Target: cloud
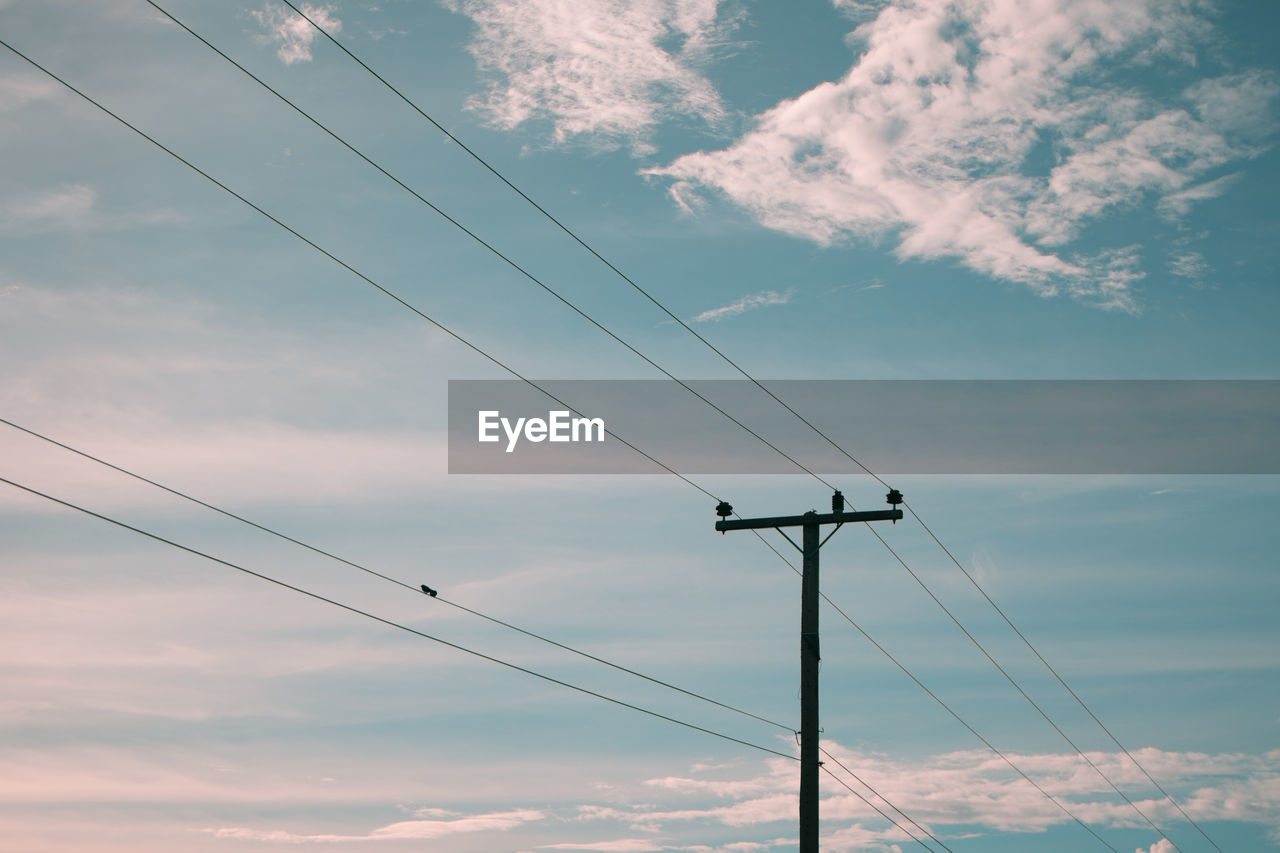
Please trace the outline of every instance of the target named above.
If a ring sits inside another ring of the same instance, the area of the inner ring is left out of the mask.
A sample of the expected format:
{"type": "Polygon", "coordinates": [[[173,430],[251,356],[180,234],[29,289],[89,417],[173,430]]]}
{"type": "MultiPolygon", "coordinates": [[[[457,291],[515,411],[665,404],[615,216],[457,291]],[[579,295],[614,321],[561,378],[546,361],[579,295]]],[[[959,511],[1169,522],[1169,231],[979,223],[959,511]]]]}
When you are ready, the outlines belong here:
{"type": "Polygon", "coordinates": [[[464,833],[511,830],[527,823],[543,820],[546,816],[538,810],[518,809],[511,811],[477,815],[450,820],[415,820],[398,822],[376,829],[365,835],[301,834],[278,830],[262,830],[240,827],[231,827],[205,830],[218,838],[291,844],[421,840],[434,839],[464,833]]]}
{"type": "Polygon", "coordinates": [[[1196,283],[1201,282],[1208,273],[1212,272],[1211,268],[1201,253],[1192,251],[1181,251],[1172,255],[1168,263],[1168,270],[1173,275],[1189,279],[1196,283]]]}
{"type": "Polygon", "coordinates": [[[855,239],[896,238],[899,258],[956,260],[982,275],[1024,285],[1045,297],[1063,293],[1105,308],[1136,311],[1135,283],[1140,279],[1134,246],[1085,256],[1063,250],[1086,226],[1153,201],[1169,216],[1227,187],[1199,182],[1206,173],[1265,151],[1272,128],[1267,113],[1280,90],[1275,74],[1259,72],[1210,78],[1163,99],[1108,74],[1155,62],[1189,61],[1190,46],[1207,27],[1194,2],[1143,0],[1115,4],[1038,0],[923,0],[886,5],[851,34],[862,49],[847,75],[778,104],[756,118],[754,128],[724,150],[694,152],[644,174],[669,178],[675,202],[692,211],[697,194],[716,193],[751,212],[765,226],[825,245],[855,239]]]}
{"type": "Polygon", "coordinates": [[[725,113],[716,89],[697,70],[735,25],[735,17],[720,15],[719,0],[581,0],[572,4],[549,0],[447,0],[450,8],[471,18],[478,28],[470,48],[482,71],[492,79],[489,95],[471,101],[496,126],[509,130],[529,120],[542,119],[552,122],[554,140],[559,143],[586,136],[607,147],[629,146],[637,155],[653,151],[647,136],[658,122],[678,116],[716,123],[725,113]]]}
{"type": "MultiPolygon", "coordinates": [[[[998,758],[985,750],[965,750],[914,760],[900,760],[848,748],[826,741],[823,747],[917,821],[932,828],[963,826],[967,832],[1040,832],[1072,820],[998,758]]],[[[793,820],[798,771],[793,763],[770,759],[762,771],[732,779],[670,776],[646,781],[647,789],[671,791],[675,809],[650,806],[590,813],[593,819],[610,819],[655,832],[667,831],[672,824],[707,821],[728,827],[749,828],[793,820]],[[682,805],[708,795],[730,801],[693,807],[682,805]]],[[[1280,810],[1280,750],[1261,755],[1181,753],[1143,747],[1132,753],[1199,820],[1232,820],[1259,823],[1275,831],[1280,810]]],[[[1128,805],[1118,800],[1110,786],[1075,754],[1010,754],[1013,762],[1093,827],[1126,828],[1145,825],[1128,805]]],[[[869,845],[890,845],[907,839],[894,826],[886,825],[866,803],[825,777],[822,788],[824,821],[846,841],[836,849],[864,849],[869,845]]],[[[1183,818],[1122,753],[1090,752],[1088,757],[1158,823],[1176,827],[1183,818]]],[[[1151,851],[1165,851],[1158,840],[1151,851]]]]}
{"type": "MultiPolygon", "coordinates": [[[[307,20],[278,4],[272,3],[252,13],[259,23],[266,31],[266,40],[277,44],[277,57],[287,65],[312,61],[311,44],[319,34],[307,20]]],[[[319,6],[303,3],[299,7],[303,13],[326,31],[336,33],[341,31],[342,22],[334,16],[334,6],[319,6]]]]}
{"type": "Polygon", "coordinates": [[[842,14],[853,21],[863,21],[870,18],[874,18],[877,14],[892,2],[892,0],[832,0],[832,5],[842,14]]]}
{"type": "Polygon", "coordinates": [[[81,184],[73,184],[42,191],[6,204],[0,214],[0,226],[7,230],[19,227],[72,227],[85,222],[96,202],[97,194],[91,187],[81,184]]]}
{"type": "Polygon", "coordinates": [[[1161,839],[1148,848],[1137,848],[1134,853],[1173,853],[1178,849],[1167,839],[1161,839]]]}
{"type": "Polygon", "coordinates": [[[0,112],[18,109],[30,103],[50,99],[61,92],[61,85],[46,77],[37,77],[26,74],[14,74],[0,78],[0,112]]]}
{"type": "MultiPolygon", "coordinates": [[[[130,431],[130,425],[98,430],[93,436],[83,424],[65,424],[44,430],[68,443],[167,484],[201,484],[203,500],[242,505],[274,502],[315,503],[401,498],[430,476],[443,476],[444,439],[427,433],[306,428],[284,423],[246,420],[204,427],[162,423],[130,431]]],[[[159,490],[135,489],[119,475],[50,450],[6,426],[0,436],[0,449],[28,451],[10,470],[13,480],[39,483],[63,497],[92,496],[98,510],[171,504],[159,490]]],[[[60,512],[52,504],[41,504],[7,488],[0,495],[0,505],[60,512]]]]}
{"type": "Polygon", "coordinates": [[[184,221],[186,216],[169,208],[159,208],[149,211],[105,211],[100,207],[98,193],[92,186],[76,183],[39,190],[0,204],[0,232],[35,233],[62,231],[121,231],[139,227],[161,226],[184,221]]]}
{"type": "Polygon", "coordinates": [[[564,843],[541,845],[541,849],[600,851],[604,853],[648,853],[665,849],[663,845],[654,843],[651,839],[619,839],[621,840],[582,843],[564,843]]]}
{"type": "Polygon", "coordinates": [[[1188,215],[1195,203],[1218,197],[1239,180],[1241,173],[1235,173],[1191,186],[1186,189],[1162,197],[1156,206],[1157,214],[1167,221],[1175,222],[1188,215]]]}
{"type": "Polygon", "coordinates": [[[789,303],[793,294],[792,290],[782,293],[771,290],[758,293],[746,295],[733,302],[723,306],[705,311],[695,316],[692,321],[697,323],[718,321],[730,317],[739,315],[751,309],[774,305],[780,305],[789,303]]]}

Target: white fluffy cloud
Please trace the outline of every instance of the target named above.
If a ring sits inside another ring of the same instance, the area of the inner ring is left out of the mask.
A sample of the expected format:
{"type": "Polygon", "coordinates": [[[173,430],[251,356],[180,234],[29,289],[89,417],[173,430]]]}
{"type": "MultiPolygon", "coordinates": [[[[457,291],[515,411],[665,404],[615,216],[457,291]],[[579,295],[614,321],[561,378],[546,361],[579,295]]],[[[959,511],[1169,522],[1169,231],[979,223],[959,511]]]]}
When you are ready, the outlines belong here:
{"type": "Polygon", "coordinates": [[[1139,848],[1134,853],[1173,853],[1178,849],[1167,839],[1161,839],[1150,847],[1145,849],[1139,848]]]}
{"type": "Polygon", "coordinates": [[[585,136],[605,145],[630,145],[635,151],[650,151],[646,136],[657,123],[674,115],[714,121],[725,113],[717,92],[697,69],[734,23],[718,13],[719,0],[580,0],[571,4],[552,0],[448,0],[451,8],[472,18],[477,28],[471,49],[482,70],[493,78],[493,87],[487,97],[473,101],[497,126],[509,129],[534,118],[551,120],[557,142],[585,136]]]}
{"type": "MultiPolygon", "coordinates": [[[[277,56],[287,65],[312,60],[311,44],[319,34],[310,23],[280,4],[273,2],[252,13],[266,32],[266,37],[277,45],[277,56]]],[[[303,3],[299,7],[303,13],[321,27],[333,34],[341,30],[341,21],[334,16],[334,9],[330,6],[319,6],[303,3]]]]}
{"type": "Polygon", "coordinates": [[[1142,277],[1135,246],[1086,255],[1065,251],[1084,227],[1118,210],[1167,198],[1162,212],[1173,217],[1226,188],[1214,182],[1196,185],[1211,171],[1263,151],[1269,127],[1260,117],[1280,90],[1273,75],[1257,72],[1206,79],[1163,101],[1108,76],[1113,70],[1192,59],[1191,46],[1207,27],[1196,0],[905,0],[884,7],[851,35],[863,48],[845,78],[818,86],[759,115],[753,130],[726,149],[693,153],[646,173],[671,178],[673,198],[689,210],[700,192],[714,190],[751,212],[766,226],[825,244],[852,238],[895,237],[900,258],[954,258],[983,275],[1025,285],[1046,296],[1063,292],[1110,309],[1137,310],[1132,285],[1142,277]]]}

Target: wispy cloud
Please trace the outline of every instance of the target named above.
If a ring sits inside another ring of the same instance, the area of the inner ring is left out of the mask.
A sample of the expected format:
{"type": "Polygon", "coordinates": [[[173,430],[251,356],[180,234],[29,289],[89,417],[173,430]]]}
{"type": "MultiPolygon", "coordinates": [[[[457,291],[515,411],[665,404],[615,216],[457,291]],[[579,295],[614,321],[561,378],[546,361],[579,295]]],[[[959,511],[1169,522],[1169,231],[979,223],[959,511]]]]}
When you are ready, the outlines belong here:
{"type": "Polygon", "coordinates": [[[1168,221],[1175,222],[1188,215],[1195,203],[1220,196],[1239,180],[1241,173],[1235,173],[1191,186],[1186,189],[1166,195],[1157,204],[1157,213],[1168,221]]]}
{"type": "Polygon", "coordinates": [[[894,237],[900,258],[954,258],[983,275],[1025,285],[1046,296],[1064,293],[1105,308],[1137,311],[1134,285],[1141,277],[1134,248],[1084,256],[1066,249],[1087,224],[1154,200],[1168,216],[1225,189],[1225,184],[1195,184],[1209,171],[1258,154],[1269,144],[1268,110],[1280,91],[1275,74],[1258,71],[1204,80],[1165,100],[1108,74],[1146,63],[1193,60],[1191,46],[1207,26],[1194,3],[1138,0],[1121,6],[1049,0],[1038,3],[923,0],[885,6],[852,33],[862,52],[844,78],[812,89],[759,115],[753,130],[725,150],[692,153],[646,173],[673,179],[672,197],[688,211],[697,192],[715,191],[750,211],[766,226],[824,244],[858,238],[894,237]]]}
{"type": "Polygon", "coordinates": [[[312,843],[327,844],[346,842],[394,841],[435,839],[463,833],[510,830],[531,822],[543,820],[546,816],[540,811],[524,809],[477,815],[447,820],[420,820],[402,821],[375,829],[364,835],[302,834],[279,830],[263,830],[240,827],[230,827],[205,830],[218,838],[279,843],[292,845],[312,843]]]}
{"type": "Polygon", "coordinates": [[[1201,283],[1205,277],[1212,271],[1202,253],[1193,251],[1180,251],[1171,256],[1167,265],[1170,273],[1176,276],[1189,279],[1194,283],[1201,283]]]}
{"type": "Polygon", "coordinates": [[[0,231],[24,233],[58,231],[121,231],[134,228],[178,223],[187,219],[182,213],[168,208],[159,208],[148,211],[104,211],[99,204],[99,194],[92,186],[77,183],[48,188],[18,196],[7,202],[0,202],[0,231]]]}
{"type": "Polygon", "coordinates": [[[7,229],[18,227],[69,227],[85,222],[95,203],[97,195],[93,188],[82,184],[73,184],[46,190],[17,199],[5,205],[0,212],[0,227],[7,229]]]}
{"type": "Polygon", "coordinates": [[[768,290],[753,294],[746,295],[733,302],[723,306],[705,311],[693,317],[693,322],[699,323],[719,321],[729,317],[740,315],[749,310],[769,306],[786,304],[790,302],[794,291],[790,290],[783,293],[772,290],[768,290]]]}
{"type": "MultiPolygon", "coordinates": [[[[277,45],[277,55],[286,65],[312,61],[311,45],[319,34],[311,24],[293,12],[276,3],[271,3],[252,13],[266,33],[265,38],[277,45]]],[[[320,6],[304,3],[299,6],[302,12],[327,31],[335,34],[341,30],[342,22],[334,16],[334,7],[326,5],[320,6]]]]}
{"type": "Polygon", "coordinates": [[[647,853],[668,849],[665,845],[656,843],[651,839],[637,839],[631,838],[608,841],[579,843],[564,843],[541,845],[540,849],[574,850],[587,851],[599,851],[599,853],[647,853]]]}
{"type": "Polygon", "coordinates": [[[471,18],[478,27],[470,49],[492,84],[488,95],[472,101],[499,127],[509,129],[534,119],[550,120],[557,143],[584,137],[607,147],[630,146],[637,154],[650,153],[649,132],[661,121],[676,116],[714,122],[725,113],[719,95],[698,69],[737,21],[720,13],[719,0],[580,0],[571,4],[550,0],[446,0],[450,8],[471,18]]]}
{"type": "Polygon", "coordinates": [[[14,74],[0,77],[0,111],[6,111],[22,107],[29,103],[51,98],[62,91],[57,83],[47,78],[36,77],[28,74],[14,74]]]}

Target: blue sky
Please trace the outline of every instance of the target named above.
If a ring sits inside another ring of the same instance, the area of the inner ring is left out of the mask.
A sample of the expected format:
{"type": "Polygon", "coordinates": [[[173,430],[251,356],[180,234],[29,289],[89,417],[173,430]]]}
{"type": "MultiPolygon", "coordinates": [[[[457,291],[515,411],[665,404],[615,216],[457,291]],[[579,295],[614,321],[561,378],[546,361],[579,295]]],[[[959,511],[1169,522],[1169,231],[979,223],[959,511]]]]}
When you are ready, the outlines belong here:
{"type": "MultiPolygon", "coordinates": [[[[305,7],[345,44],[708,339],[761,379],[1277,379],[1277,14],[1273,5],[1189,0],[828,2],[393,0],[305,7]]],[[[0,333],[2,417],[444,597],[789,726],[797,719],[798,581],[758,540],[712,533],[714,502],[670,476],[449,476],[446,466],[446,381],[503,377],[499,371],[4,50],[0,57],[0,333]]],[[[293,848],[471,851],[760,851],[795,847],[795,763],[583,696],[316,602],[7,487],[0,495],[4,696],[0,703],[0,837],[6,850],[269,851],[293,848]]],[[[883,472],[1104,722],[1224,851],[1280,848],[1275,477],[896,477],[883,472]]],[[[532,378],[655,379],[656,373],[306,122],[144,2],[0,2],[1,38],[367,275],[532,378]]],[[[1013,690],[882,547],[863,531],[843,530],[823,552],[823,588],[862,628],[1117,851],[1213,850],[1077,706],[914,521],[880,531],[941,600],[1098,766],[1169,834],[1162,841],[1013,690]]],[[[172,0],[167,10],[678,377],[733,378],[732,370],[582,250],[276,0],[212,4],[172,0]]],[[[823,612],[823,745],[956,851],[1064,851],[1103,847],[998,759],[837,614],[823,612]]],[[[794,735],[591,664],[282,542],[5,427],[0,439],[4,477],[475,650],[788,755],[794,735]]],[[[829,779],[823,790],[824,850],[921,849],[829,779]]],[[[826,488],[802,476],[698,478],[748,516],[826,506],[826,488]]],[[[866,476],[838,480],[854,506],[879,506],[885,489],[866,476]]]]}

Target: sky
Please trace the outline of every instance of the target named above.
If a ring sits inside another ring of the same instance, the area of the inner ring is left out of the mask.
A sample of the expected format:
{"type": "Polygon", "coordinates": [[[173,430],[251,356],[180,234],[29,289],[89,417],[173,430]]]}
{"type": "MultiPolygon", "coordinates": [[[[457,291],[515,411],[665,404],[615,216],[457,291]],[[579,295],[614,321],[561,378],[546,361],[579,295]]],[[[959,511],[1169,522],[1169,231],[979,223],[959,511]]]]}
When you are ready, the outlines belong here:
{"type": "MultiPolygon", "coordinates": [[[[739,379],[686,325],[759,379],[1278,379],[1280,6],[1231,0],[755,0],[344,0],[301,7],[320,26],[681,320],[673,321],[279,0],[156,3],[421,196],[393,183],[144,0],[0,0],[0,419],[0,477],[225,561],[220,563],[0,483],[0,846],[7,851],[428,851],[482,853],[790,850],[796,843],[799,580],[750,534],[715,535],[715,494],[749,517],[825,509],[830,490],[806,475],[696,475],[615,475],[449,474],[448,380],[510,378],[496,364],[370,285],[372,281],[529,379],[656,379],[662,374],[531,281],[536,279],[681,379],[739,379]],[[400,581],[408,590],[75,455],[13,423],[400,581]],[[715,706],[509,630],[449,605],[450,601],[732,707],[715,706]],[[244,198],[237,199],[15,54],[17,50],[244,198]],[[384,623],[235,570],[227,562],[379,617],[384,623]]],[[[848,789],[887,809],[859,778],[953,851],[1280,851],[1280,581],[1274,573],[1280,488],[1276,475],[876,475],[904,494],[950,555],[912,518],[868,531],[843,528],[822,550],[822,647],[823,851],[924,849],[848,789]],[[1085,704],[1086,712],[987,601],[993,600],[1085,704]]],[[[863,473],[827,472],[857,509],[883,507],[885,486],[863,473]]],[[[831,435],[857,456],[857,434],[827,422],[831,435]]]]}

